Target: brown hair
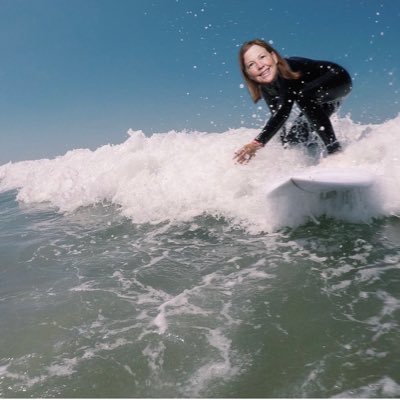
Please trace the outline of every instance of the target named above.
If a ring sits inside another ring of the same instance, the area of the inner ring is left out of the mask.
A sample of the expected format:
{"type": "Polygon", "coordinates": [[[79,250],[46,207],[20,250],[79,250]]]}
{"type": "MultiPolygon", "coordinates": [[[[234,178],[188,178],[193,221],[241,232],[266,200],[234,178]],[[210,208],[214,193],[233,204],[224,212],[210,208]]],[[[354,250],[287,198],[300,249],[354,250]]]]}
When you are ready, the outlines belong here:
{"type": "Polygon", "coordinates": [[[301,72],[296,72],[292,70],[287,62],[273,47],[263,40],[259,39],[255,39],[244,43],[241,47],[239,53],[239,63],[241,71],[248,89],[252,98],[255,103],[260,100],[261,96],[261,92],[260,85],[256,82],[250,79],[246,71],[246,67],[244,63],[244,55],[251,46],[256,45],[260,46],[264,48],[270,53],[274,53],[276,56],[278,61],[277,66],[279,75],[286,79],[299,79],[301,75],[301,72]]]}

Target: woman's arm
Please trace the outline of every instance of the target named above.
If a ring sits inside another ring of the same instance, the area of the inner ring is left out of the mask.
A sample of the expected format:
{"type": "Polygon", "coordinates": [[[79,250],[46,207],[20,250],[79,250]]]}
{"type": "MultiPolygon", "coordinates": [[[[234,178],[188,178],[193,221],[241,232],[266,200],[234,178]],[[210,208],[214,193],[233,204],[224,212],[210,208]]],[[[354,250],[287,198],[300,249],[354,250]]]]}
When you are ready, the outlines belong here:
{"type": "Polygon", "coordinates": [[[281,106],[276,113],[277,114],[272,115],[259,135],[251,142],[242,147],[239,151],[236,152],[234,157],[240,164],[247,163],[250,159],[254,157],[256,152],[266,144],[276,133],[282,126],[287,119],[293,106],[293,102],[289,100],[281,106]]]}
{"type": "Polygon", "coordinates": [[[242,147],[239,151],[236,152],[234,158],[240,163],[246,163],[255,156],[256,152],[266,144],[273,137],[286,121],[290,113],[293,106],[293,102],[290,97],[288,88],[286,82],[280,80],[276,93],[270,95],[265,91],[263,91],[263,96],[271,111],[271,115],[266,124],[258,136],[251,142],[242,147]]]}
{"type": "Polygon", "coordinates": [[[255,139],[256,141],[260,143],[264,146],[268,142],[269,142],[287,120],[289,116],[293,106],[293,101],[290,99],[286,99],[283,104],[281,103],[278,107],[277,112],[271,116],[262,130],[259,134],[255,139]]]}
{"type": "Polygon", "coordinates": [[[265,145],[279,130],[288,118],[293,106],[293,100],[291,94],[291,89],[288,81],[282,78],[278,78],[277,82],[273,86],[267,87],[263,87],[262,90],[263,97],[270,109],[271,115],[261,132],[255,139],[257,141],[265,145]]]}

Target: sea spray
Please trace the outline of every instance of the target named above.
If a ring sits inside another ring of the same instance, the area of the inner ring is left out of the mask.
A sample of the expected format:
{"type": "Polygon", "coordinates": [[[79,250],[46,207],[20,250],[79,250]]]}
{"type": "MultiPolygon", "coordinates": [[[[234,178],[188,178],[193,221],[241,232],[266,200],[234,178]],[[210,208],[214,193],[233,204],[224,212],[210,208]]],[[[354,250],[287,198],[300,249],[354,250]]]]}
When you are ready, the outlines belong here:
{"type": "Polygon", "coordinates": [[[356,167],[372,172],[377,178],[379,206],[362,212],[366,219],[381,215],[397,214],[400,208],[400,195],[396,189],[400,182],[400,162],[396,151],[400,116],[394,119],[378,125],[363,125],[355,123],[348,117],[334,119],[335,128],[344,148],[340,154],[323,158],[311,157],[301,145],[288,150],[283,148],[276,137],[247,165],[236,164],[233,159],[234,152],[254,137],[256,130],[246,129],[233,129],[223,133],[175,132],[159,133],[147,138],[142,131],[129,131],[129,139],[118,145],[105,145],[93,151],[86,149],[73,150],[54,159],[9,163],[0,167],[0,191],[18,189],[17,201],[25,204],[46,203],[62,212],[72,212],[78,208],[103,203],[115,204],[122,214],[136,223],[158,223],[164,221],[187,221],[203,214],[226,218],[253,231],[270,231],[286,225],[295,225],[305,220],[295,215],[292,220],[278,216],[266,198],[266,184],[287,177],[292,173],[304,172],[318,164],[324,167],[356,167]]]}

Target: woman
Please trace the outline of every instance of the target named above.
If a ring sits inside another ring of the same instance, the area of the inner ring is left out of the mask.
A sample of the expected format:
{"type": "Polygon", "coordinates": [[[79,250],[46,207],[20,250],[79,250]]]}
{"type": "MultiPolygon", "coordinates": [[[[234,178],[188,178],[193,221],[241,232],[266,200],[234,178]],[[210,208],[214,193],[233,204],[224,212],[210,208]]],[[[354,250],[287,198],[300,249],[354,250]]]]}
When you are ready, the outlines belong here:
{"type": "Polygon", "coordinates": [[[335,134],[329,117],[337,110],[343,98],[351,91],[352,85],[351,78],[344,68],[334,63],[325,61],[318,61],[299,57],[283,58],[269,44],[262,40],[257,39],[244,43],[240,50],[239,57],[240,67],[245,81],[254,102],[259,101],[262,96],[270,108],[271,115],[261,133],[251,142],[247,144],[236,153],[234,158],[240,163],[248,162],[255,154],[261,148],[280,130],[289,116],[295,102],[300,109],[301,113],[294,122],[290,130],[286,131],[285,126],[281,131],[281,140],[284,145],[307,142],[310,132],[315,131],[319,135],[326,147],[328,154],[333,154],[341,148],[335,134]]]}

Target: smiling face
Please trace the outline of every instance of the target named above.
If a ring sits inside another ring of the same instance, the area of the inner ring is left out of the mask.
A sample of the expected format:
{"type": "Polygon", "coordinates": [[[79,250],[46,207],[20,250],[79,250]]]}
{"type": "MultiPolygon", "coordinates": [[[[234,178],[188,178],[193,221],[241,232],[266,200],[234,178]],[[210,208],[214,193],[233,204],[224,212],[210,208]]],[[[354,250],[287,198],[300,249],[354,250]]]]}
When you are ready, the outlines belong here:
{"type": "Polygon", "coordinates": [[[275,53],[269,52],[263,47],[255,44],[246,51],[243,56],[243,60],[246,72],[249,78],[254,81],[261,84],[268,84],[274,81],[277,75],[278,71],[277,65],[278,59],[275,53]]]}

